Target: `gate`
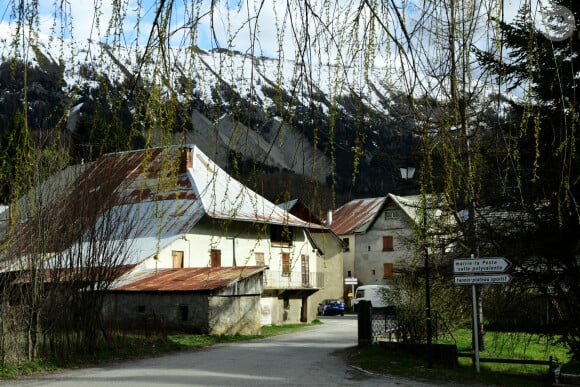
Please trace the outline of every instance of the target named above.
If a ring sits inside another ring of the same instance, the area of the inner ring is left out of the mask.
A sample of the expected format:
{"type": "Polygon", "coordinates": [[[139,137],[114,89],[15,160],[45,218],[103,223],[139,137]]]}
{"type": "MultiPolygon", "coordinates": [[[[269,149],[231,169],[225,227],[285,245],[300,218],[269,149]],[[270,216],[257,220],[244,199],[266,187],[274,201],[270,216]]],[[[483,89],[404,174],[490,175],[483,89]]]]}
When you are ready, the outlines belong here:
{"type": "Polygon", "coordinates": [[[372,308],[370,302],[362,301],[357,304],[358,312],[358,341],[359,345],[368,344],[372,344],[381,341],[397,341],[397,322],[393,307],[381,308],[372,308]]]}

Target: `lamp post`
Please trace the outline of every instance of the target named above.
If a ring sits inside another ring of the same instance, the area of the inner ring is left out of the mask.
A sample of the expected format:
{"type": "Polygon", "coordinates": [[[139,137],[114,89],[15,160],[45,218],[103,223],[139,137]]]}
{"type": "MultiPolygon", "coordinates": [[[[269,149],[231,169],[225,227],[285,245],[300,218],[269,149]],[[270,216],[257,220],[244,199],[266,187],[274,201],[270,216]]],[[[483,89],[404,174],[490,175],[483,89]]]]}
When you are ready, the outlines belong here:
{"type": "MultiPolygon", "coordinates": [[[[423,232],[424,232],[422,244],[423,248],[425,277],[425,310],[426,324],[427,346],[427,352],[428,368],[432,368],[433,364],[432,337],[431,303],[430,300],[430,282],[429,255],[427,241],[427,205],[426,196],[422,194],[422,220],[423,232]]],[[[415,171],[415,167],[401,167],[400,170],[402,179],[407,180],[412,179],[415,171]]]]}
{"type": "Polygon", "coordinates": [[[427,348],[428,368],[432,368],[433,364],[432,343],[432,325],[431,316],[430,293],[430,278],[429,259],[429,255],[427,243],[427,227],[426,214],[427,216],[426,205],[427,205],[426,200],[425,199],[423,205],[422,203],[423,211],[423,226],[424,230],[423,247],[425,270],[425,296],[426,326],[427,344],[427,348]]]}

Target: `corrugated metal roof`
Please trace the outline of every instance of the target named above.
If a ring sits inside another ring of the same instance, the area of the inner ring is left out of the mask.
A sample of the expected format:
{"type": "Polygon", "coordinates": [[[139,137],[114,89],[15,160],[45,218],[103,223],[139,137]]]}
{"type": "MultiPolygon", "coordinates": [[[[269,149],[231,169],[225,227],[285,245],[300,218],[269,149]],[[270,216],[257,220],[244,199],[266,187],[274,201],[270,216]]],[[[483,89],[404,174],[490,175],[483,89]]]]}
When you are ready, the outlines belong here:
{"type": "Polygon", "coordinates": [[[366,232],[367,228],[371,225],[374,218],[378,215],[380,210],[385,202],[386,197],[380,197],[376,198],[356,199],[345,204],[332,213],[332,222],[330,225],[330,229],[338,235],[343,235],[366,232]]]}
{"type": "Polygon", "coordinates": [[[116,291],[198,291],[219,289],[230,286],[239,281],[257,274],[265,270],[266,266],[246,266],[242,267],[195,268],[163,269],[155,271],[144,271],[134,272],[120,278],[110,289],[116,291]]]}
{"type": "Polygon", "coordinates": [[[300,219],[274,204],[250,189],[232,177],[210,159],[197,148],[193,146],[193,164],[190,170],[192,180],[197,194],[202,201],[204,210],[210,217],[218,219],[234,219],[240,221],[246,221],[303,227],[320,228],[321,226],[300,219]]]}
{"type": "MultiPolygon", "coordinates": [[[[138,263],[171,243],[183,234],[189,232],[202,217],[207,215],[212,218],[313,228],[323,227],[298,218],[246,187],[228,174],[194,145],[167,147],[107,154],[82,170],[76,179],[49,206],[52,229],[59,234],[48,238],[50,245],[42,247],[49,251],[62,252],[52,259],[51,267],[70,266],[69,262],[61,263],[65,254],[73,255],[80,250],[93,251],[91,259],[95,259],[95,250],[101,254],[100,260],[110,260],[108,249],[94,249],[96,236],[87,236],[88,230],[106,230],[96,237],[105,240],[127,241],[123,244],[118,242],[118,246],[123,247],[124,262],[130,264],[138,263]]],[[[10,251],[34,253],[34,247],[29,241],[35,239],[36,230],[32,222],[24,222],[17,234],[28,237],[14,238],[10,251]]]]}

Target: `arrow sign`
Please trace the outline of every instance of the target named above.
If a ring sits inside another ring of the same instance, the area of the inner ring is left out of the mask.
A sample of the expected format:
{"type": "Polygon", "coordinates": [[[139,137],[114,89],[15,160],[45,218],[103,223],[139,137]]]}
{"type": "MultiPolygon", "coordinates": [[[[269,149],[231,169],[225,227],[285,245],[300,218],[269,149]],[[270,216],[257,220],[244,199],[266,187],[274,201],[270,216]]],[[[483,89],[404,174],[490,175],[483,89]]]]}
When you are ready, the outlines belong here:
{"type": "Polygon", "coordinates": [[[488,257],[490,258],[468,259],[455,259],[453,263],[454,269],[454,273],[460,274],[479,273],[504,273],[512,264],[506,259],[502,257],[488,257]]]}
{"type": "Polygon", "coordinates": [[[454,277],[454,281],[455,285],[476,285],[505,284],[510,282],[512,277],[508,274],[500,274],[498,275],[478,275],[456,276],[454,277]]]}

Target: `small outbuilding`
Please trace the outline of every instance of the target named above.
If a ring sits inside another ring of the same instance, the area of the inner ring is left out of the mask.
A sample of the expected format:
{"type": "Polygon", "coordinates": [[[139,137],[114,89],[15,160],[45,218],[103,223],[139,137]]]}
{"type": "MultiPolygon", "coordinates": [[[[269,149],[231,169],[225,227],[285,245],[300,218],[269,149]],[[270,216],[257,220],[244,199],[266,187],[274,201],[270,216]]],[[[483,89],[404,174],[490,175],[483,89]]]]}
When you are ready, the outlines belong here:
{"type": "Polygon", "coordinates": [[[103,313],[104,320],[112,327],[124,330],[163,330],[215,335],[228,334],[259,335],[261,331],[260,317],[261,313],[260,301],[263,285],[263,273],[266,267],[262,266],[245,266],[238,267],[160,269],[156,271],[131,272],[122,277],[112,286],[104,300],[103,313]]]}

